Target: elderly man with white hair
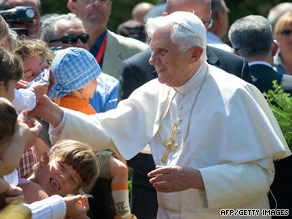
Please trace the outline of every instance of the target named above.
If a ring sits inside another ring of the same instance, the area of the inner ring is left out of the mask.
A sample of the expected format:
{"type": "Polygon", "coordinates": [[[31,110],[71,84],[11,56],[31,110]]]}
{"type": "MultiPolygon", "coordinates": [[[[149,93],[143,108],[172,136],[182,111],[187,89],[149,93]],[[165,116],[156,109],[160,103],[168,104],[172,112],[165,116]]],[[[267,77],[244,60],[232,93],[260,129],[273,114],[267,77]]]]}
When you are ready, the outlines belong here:
{"type": "Polygon", "coordinates": [[[240,79],[206,63],[206,30],[200,19],[191,12],[175,12],[167,16],[149,19],[146,26],[151,38],[152,55],[149,61],[155,68],[158,74],[158,78],[151,81],[134,91],[128,99],[121,101],[116,109],[93,116],[88,116],[60,108],[45,98],[39,100],[37,110],[33,113],[41,115],[50,122],[54,128],[51,134],[58,135],[59,139],[69,138],[76,139],[86,142],[97,150],[101,150],[116,146],[125,158],[129,159],[142,150],[146,144],[150,145],[156,168],[148,174],[150,181],[158,192],[158,201],[159,205],[158,218],[218,218],[222,209],[236,208],[241,209],[269,209],[267,194],[274,177],[273,159],[281,159],[291,154],[277,123],[262,94],[252,85],[240,79]]]}

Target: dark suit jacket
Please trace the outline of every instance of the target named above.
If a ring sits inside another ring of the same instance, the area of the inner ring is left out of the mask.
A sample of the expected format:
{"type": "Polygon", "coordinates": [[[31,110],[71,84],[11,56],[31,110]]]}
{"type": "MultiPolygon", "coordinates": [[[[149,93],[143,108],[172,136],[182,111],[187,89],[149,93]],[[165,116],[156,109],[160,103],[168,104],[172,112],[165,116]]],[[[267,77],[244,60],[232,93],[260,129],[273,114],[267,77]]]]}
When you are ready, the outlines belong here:
{"type": "Polygon", "coordinates": [[[261,92],[266,92],[269,90],[273,89],[273,84],[271,83],[275,80],[277,80],[277,84],[281,85],[282,81],[283,75],[282,75],[278,73],[272,68],[268,66],[260,64],[254,64],[256,65],[251,65],[249,68],[253,83],[261,92]]]}
{"type": "MultiPolygon", "coordinates": [[[[140,153],[130,160],[128,161],[128,165],[134,169],[132,179],[132,183],[133,187],[132,192],[132,199],[135,203],[131,207],[134,214],[139,218],[155,218],[157,210],[157,199],[155,191],[151,184],[149,182],[149,178],[147,177],[147,173],[154,169],[155,165],[153,160],[152,155],[142,154],[140,153]],[[154,191],[154,194],[148,190],[154,191]]],[[[152,79],[157,78],[157,74],[153,66],[149,64],[149,59],[151,55],[151,50],[149,49],[139,53],[123,61],[121,67],[121,73],[118,98],[120,100],[126,99],[134,90],[152,79]]],[[[248,64],[246,60],[236,55],[216,48],[207,46],[207,62],[241,78],[249,82],[252,81],[249,73],[248,64]]]]}

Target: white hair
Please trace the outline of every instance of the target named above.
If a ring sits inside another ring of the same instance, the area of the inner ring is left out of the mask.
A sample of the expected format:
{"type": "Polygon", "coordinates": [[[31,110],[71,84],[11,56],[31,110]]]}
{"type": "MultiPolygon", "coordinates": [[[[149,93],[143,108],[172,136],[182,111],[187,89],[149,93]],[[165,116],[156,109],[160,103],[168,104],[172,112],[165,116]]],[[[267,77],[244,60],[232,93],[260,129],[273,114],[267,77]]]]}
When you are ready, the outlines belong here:
{"type": "Polygon", "coordinates": [[[59,14],[53,14],[45,19],[42,23],[41,28],[41,38],[42,40],[47,42],[56,38],[59,34],[56,24],[57,21],[62,20],[75,21],[79,23],[83,26],[82,22],[76,15],[71,13],[69,13],[65,14],[57,15],[59,14]]]}
{"type": "Polygon", "coordinates": [[[206,61],[206,30],[204,25],[200,19],[194,14],[190,12],[178,11],[179,12],[174,12],[166,16],[162,16],[154,18],[148,18],[146,25],[146,30],[149,37],[151,38],[154,32],[158,29],[167,27],[171,27],[171,34],[170,38],[172,42],[178,45],[180,51],[184,52],[190,48],[197,46],[203,48],[203,53],[202,58],[206,61]]]}

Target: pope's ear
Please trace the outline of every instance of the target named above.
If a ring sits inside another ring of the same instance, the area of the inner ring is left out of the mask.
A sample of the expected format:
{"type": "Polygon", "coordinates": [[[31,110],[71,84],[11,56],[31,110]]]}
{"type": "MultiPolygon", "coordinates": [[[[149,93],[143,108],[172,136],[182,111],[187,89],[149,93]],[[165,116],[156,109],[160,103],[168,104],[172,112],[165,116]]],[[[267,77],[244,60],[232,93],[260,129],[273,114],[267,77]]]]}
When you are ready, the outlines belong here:
{"type": "Polygon", "coordinates": [[[74,2],[71,0],[69,0],[67,3],[67,7],[70,11],[70,12],[75,14],[75,2],[74,2]]]}
{"type": "Polygon", "coordinates": [[[196,46],[192,48],[192,50],[191,63],[195,63],[196,62],[200,59],[204,49],[202,47],[196,46]]]}

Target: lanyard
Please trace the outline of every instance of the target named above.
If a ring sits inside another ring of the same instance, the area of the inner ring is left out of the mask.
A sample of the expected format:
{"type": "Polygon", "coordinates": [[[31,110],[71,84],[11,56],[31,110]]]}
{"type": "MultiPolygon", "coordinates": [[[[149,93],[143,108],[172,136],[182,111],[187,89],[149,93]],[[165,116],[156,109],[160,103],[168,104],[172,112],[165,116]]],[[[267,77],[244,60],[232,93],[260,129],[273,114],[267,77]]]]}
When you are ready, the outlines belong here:
{"type": "Polygon", "coordinates": [[[96,56],[96,59],[97,63],[101,63],[100,62],[104,54],[106,45],[106,40],[107,36],[105,36],[102,43],[100,48],[96,56]]]}

